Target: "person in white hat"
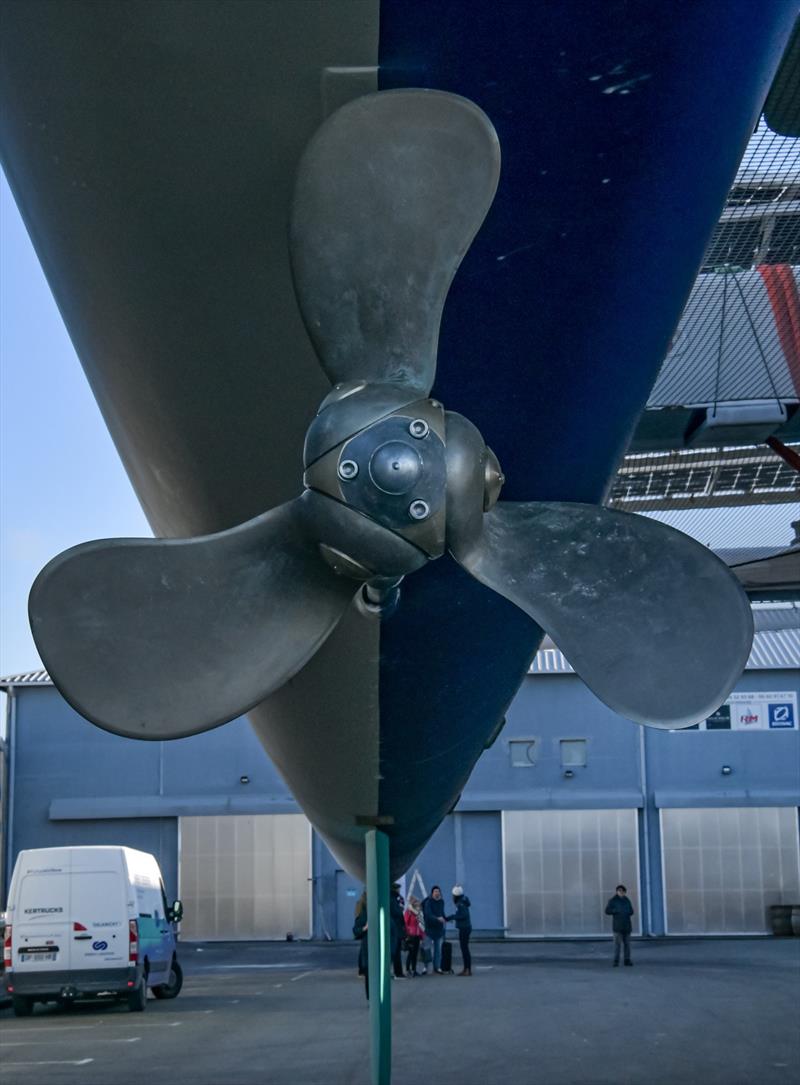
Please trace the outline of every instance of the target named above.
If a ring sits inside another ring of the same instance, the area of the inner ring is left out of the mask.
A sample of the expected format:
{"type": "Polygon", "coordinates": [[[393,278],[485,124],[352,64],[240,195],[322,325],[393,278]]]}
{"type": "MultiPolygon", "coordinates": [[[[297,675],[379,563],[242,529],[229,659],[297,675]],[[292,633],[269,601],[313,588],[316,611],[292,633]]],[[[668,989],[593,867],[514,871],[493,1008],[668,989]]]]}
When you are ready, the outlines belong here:
{"type": "Polygon", "coordinates": [[[464,976],[471,976],[471,954],[469,948],[469,941],[472,929],[470,911],[471,901],[464,893],[463,887],[456,885],[452,889],[453,900],[456,907],[455,913],[451,916],[445,917],[449,920],[454,919],[458,933],[463,964],[463,968],[459,975],[464,976]]]}

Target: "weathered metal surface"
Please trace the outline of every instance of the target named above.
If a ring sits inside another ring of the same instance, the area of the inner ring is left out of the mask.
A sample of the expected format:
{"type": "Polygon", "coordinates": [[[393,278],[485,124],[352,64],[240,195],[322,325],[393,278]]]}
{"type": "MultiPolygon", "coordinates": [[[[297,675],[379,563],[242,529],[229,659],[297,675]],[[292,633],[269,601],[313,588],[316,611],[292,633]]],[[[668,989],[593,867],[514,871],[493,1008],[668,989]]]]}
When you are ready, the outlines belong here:
{"type": "Polygon", "coordinates": [[[642,723],[673,728],[689,725],[708,716],[721,704],[744,669],[752,644],[753,622],[748,600],[726,565],[701,544],[659,522],[594,506],[563,503],[500,503],[484,518],[484,530],[479,542],[455,556],[478,579],[518,605],[547,630],[589,688],[617,713],[642,723]]]}
{"type": "Polygon", "coordinates": [[[483,111],[465,99],[432,91],[395,91],[355,100],[336,112],[312,139],[300,163],[292,208],[290,246],[295,288],[304,321],[323,368],[332,381],[364,380],[407,385],[427,395],[435,376],[439,328],[446,295],[456,271],[492,202],[500,171],[500,149],[496,134],[483,111]]]}
{"type": "Polygon", "coordinates": [[[247,711],[300,670],[336,625],[359,587],[357,582],[336,575],[319,553],[306,498],[299,498],[241,526],[219,534],[187,540],[103,540],[69,549],[46,566],[32,588],[29,605],[32,630],[47,670],[64,697],[82,715],[106,729],[128,737],[162,739],[198,733],[247,711]]]}

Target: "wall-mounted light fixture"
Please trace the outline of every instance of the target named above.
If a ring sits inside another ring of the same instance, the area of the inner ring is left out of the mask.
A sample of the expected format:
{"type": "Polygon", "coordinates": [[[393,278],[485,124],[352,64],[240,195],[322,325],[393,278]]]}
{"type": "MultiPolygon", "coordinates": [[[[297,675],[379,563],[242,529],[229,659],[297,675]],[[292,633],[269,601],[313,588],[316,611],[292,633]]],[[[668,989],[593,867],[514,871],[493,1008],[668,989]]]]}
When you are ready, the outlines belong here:
{"type": "Polygon", "coordinates": [[[563,775],[565,779],[572,779],[574,776],[574,771],[568,768],[564,770],[563,775]]]}
{"type": "Polygon", "coordinates": [[[239,779],[240,784],[245,785],[249,784],[250,780],[249,775],[241,775],[239,779]]]}
{"type": "Polygon", "coordinates": [[[560,757],[562,768],[568,768],[585,767],[587,764],[587,740],[583,738],[576,739],[559,739],[560,757]]]}
{"type": "Polygon", "coordinates": [[[732,774],[732,767],[726,764],[721,767],[721,775],[728,776],[732,774]]]}

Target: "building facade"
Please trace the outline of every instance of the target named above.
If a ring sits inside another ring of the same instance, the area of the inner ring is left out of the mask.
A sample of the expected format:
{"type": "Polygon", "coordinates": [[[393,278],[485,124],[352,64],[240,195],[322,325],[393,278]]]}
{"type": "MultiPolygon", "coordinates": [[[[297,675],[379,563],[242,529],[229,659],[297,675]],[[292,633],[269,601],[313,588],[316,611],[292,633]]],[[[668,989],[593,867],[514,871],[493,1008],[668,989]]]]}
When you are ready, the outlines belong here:
{"type": "MultiPolygon", "coordinates": [[[[750,663],[730,699],[709,720],[688,731],[665,731],[642,727],[617,716],[592,695],[553,646],[540,650],[500,730],[477,764],[464,793],[406,876],[406,893],[463,884],[473,901],[473,921],[478,931],[506,937],[591,937],[609,933],[603,907],[619,881],[625,883],[635,907],[635,933],[658,935],[767,933],[769,905],[800,902],[800,729],[800,630],[779,628],[757,632],[750,663]]],[[[43,671],[0,681],[7,695],[3,894],[18,850],[45,846],[112,843],[133,846],[157,855],[169,894],[184,900],[182,938],[204,940],[300,937],[350,938],[358,885],[336,862],[306,820],[244,718],[204,734],[172,742],[137,742],[103,732],[82,719],[64,702],[43,671]]]]}

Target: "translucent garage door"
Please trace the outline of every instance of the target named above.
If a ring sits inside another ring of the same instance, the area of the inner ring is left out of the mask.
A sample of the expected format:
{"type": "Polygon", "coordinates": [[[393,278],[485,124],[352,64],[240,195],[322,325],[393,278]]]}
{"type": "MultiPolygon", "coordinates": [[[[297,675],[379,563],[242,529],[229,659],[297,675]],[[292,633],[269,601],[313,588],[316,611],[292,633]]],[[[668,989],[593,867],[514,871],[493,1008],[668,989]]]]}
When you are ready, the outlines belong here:
{"type": "Polygon", "coordinates": [[[768,906],[780,903],[792,904],[800,900],[800,861],[798,855],[798,822],[796,808],[713,808],[709,809],[663,809],[661,813],[662,841],[667,931],[672,934],[739,933],[761,933],[769,930],[768,906]]]}
{"type": "Polygon", "coordinates": [[[208,940],[284,939],[288,931],[303,938],[310,935],[311,910],[310,849],[311,834],[309,822],[303,815],[245,815],[232,816],[180,818],[180,894],[185,909],[180,931],[183,939],[208,940]]]}
{"type": "Polygon", "coordinates": [[[571,936],[607,934],[611,933],[611,920],[604,915],[604,909],[617,884],[624,883],[634,907],[634,932],[639,933],[637,811],[628,810],[507,811],[503,813],[506,926],[508,935],[571,936]]]}

